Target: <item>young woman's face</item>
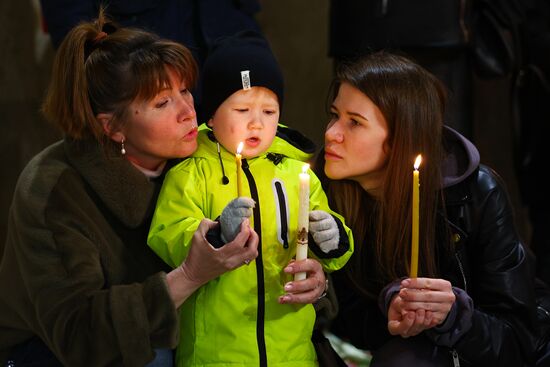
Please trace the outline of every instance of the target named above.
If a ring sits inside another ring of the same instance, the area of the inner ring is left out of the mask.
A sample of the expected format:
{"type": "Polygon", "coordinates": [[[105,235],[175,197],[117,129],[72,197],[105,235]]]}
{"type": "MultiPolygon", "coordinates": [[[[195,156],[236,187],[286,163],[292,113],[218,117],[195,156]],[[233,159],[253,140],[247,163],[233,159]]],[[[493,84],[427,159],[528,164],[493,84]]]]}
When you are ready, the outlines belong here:
{"type": "Polygon", "coordinates": [[[379,108],[364,93],[347,83],[343,83],[340,87],[337,95],[331,107],[332,118],[327,127],[325,134],[325,165],[324,169],[327,176],[332,179],[349,179],[357,182],[366,190],[374,193],[379,189],[384,172],[388,151],[386,140],[388,132],[386,120],[379,108]]]}
{"type": "Polygon", "coordinates": [[[253,87],[248,90],[239,90],[227,98],[218,108],[208,124],[213,130],[215,136],[221,145],[231,152],[236,152],[239,143],[244,142],[242,156],[246,158],[258,156],[267,150],[271,145],[275,136],[279,119],[279,104],[275,93],[265,87],[253,87]]]}
{"type": "Polygon", "coordinates": [[[169,70],[170,84],[150,101],[134,102],[129,107],[131,115],[122,130],[127,159],[144,168],[155,169],[162,163],[168,159],[186,157],[193,153],[197,147],[197,124],[193,98],[184,81],[180,79],[174,71],[169,70]]]}

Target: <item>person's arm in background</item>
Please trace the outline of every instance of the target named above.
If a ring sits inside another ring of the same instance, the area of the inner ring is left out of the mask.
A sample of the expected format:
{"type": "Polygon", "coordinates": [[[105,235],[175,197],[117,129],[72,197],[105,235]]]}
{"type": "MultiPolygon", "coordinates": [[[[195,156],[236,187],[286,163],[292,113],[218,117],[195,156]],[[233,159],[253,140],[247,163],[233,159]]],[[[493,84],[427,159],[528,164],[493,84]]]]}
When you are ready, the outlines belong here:
{"type": "Polygon", "coordinates": [[[65,1],[63,0],[40,0],[42,17],[47,31],[50,35],[53,46],[57,49],[68,32],[81,21],[89,21],[97,16],[99,7],[96,1],[92,0],[65,1]]]}

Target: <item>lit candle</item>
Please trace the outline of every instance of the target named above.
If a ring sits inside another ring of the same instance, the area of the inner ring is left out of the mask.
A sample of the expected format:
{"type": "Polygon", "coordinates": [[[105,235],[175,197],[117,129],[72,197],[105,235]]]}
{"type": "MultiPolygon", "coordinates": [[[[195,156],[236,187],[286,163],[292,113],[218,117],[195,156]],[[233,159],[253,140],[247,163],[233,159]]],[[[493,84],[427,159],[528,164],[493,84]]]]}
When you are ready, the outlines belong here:
{"type": "Polygon", "coordinates": [[[419,188],[420,184],[419,177],[419,168],[422,159],[421,155],[418,155],[415,160],[413,174],[413,185],[412,208],[412,228],[411,251],[410,278],[414,278],[417,277],[418,271],[419,239],[419,188]]]}
{"type": "MultiPolygon", "coordinates": [[[[299,175],[300,184],[299,185],[299,201],[298,222],[298,226],[296,254],[296,260],[298,261],[307,259],[308,245],[309,210],[310,175],[308,174],[309,164],[303,164],[302,171],[299,175]]],[[[295,273],[295,280],[301,280],[306,279],[306,272],[295,273]]]]}
{"type": "Polygon", "coordinates": [[[240,197],[242,196],[242,186],[241,181],[242,181],[241,177],[242,165],[241,157],[242,158],[241,154],[243,147],[243,142],[240,142],[238,145],[235,158],[236,160],[236,167],[237,187],[237,196],[240,197]]]}

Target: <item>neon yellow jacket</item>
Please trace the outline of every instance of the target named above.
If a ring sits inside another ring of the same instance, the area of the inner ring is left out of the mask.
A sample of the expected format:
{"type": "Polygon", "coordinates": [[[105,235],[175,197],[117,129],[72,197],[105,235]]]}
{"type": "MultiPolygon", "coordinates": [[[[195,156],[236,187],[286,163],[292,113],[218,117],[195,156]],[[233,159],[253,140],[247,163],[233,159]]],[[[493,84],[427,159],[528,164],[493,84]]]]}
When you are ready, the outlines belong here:
{"type": "MultiPolygon", "coordinates": [[[[280,305],[277,298],[284,293],[283,285],[292,279],[282,270],[295,255],[299,183],[298,176],[302,169],[304,159],[312,157],[277,136],[268,153],[252,159],[243,160],[242,195],[251,197],[257,202],[251,223],[260,237],[259,255],[255,261],[226,273],[197,290],[180,308],[181,335],[176,360],[178,366],[289,366],[298,367],[317,366],[316,355],[310,339],[315,319],[315,312],[312,305],[280,305]]],[[[210,130],[206,128],[199,132],[199,148],[195,154],[171,169],[166,176],[157,204],[147,242],[154,251],[173,267],[179,265],[187,255],[193,234],[203,218],[216,219],[230,200],[237,196],[235,155],[220,147],[220,154],[229,184],[222,184],[222,169],[216,143],[207,137],[210,130]]],[[[343,223],[343,218],[329,209],[326,197],[316,176],[310,170],[310,210],[325,210],[334,216],[340,227],[340,247],[324,255],[310,240],[310,256],[317,254],[325,270],[329,272],[341,268],[352,254],[353,242],[350,230],[343,223]]]]}

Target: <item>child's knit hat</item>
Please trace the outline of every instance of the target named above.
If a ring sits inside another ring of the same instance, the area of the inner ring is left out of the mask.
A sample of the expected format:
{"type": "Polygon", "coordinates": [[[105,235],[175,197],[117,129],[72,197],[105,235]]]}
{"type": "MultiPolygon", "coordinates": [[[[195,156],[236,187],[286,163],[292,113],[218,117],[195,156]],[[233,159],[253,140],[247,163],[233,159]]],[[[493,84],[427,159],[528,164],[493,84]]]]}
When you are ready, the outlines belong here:
{"type": "Polygon", "coordinates": [[[220,38],[214,44],[203,66],[202,73],[202,95],[201,102],[204,118],[208,119],[212,117],[217,109],[230,95],[239,90],[257,86],[268,88],[278,97],[279,106],[282,110],[283,96],[283,75],[266,39],[259,32],[249,30],[239,32],[232,36],[220,38]]]}

